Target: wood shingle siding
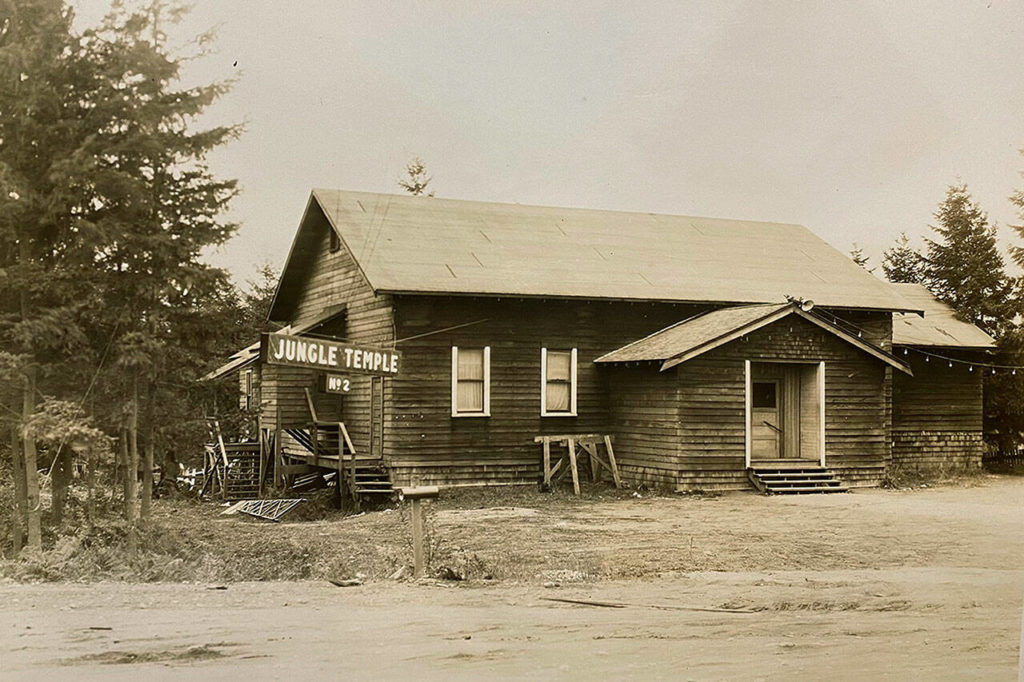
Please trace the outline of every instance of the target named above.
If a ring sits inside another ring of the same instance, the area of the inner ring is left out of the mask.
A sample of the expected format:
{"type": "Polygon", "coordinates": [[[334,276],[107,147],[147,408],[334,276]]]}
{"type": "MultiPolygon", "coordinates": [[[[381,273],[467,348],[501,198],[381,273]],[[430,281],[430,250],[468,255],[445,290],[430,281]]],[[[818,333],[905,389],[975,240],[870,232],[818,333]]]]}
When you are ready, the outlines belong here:
{"type": "MultiPolygon", "coordinates": [[[[330,247],[330,226],[319,207],[312,204],[306,225],[315,237],[315,248],[305,261],[306,269],[291,283],[297,290],[294,300],[293,318],[289,322],[295,326],[321,318],[336,310],[344,310],[343,314],[319,329],[318,333],[368,345],[390,347],[395,339],[391,296],[375,294],[366,281],[345,245],[333,252],[330,247]]],[[[314,395],[318,412],[326,419],[341,418],[346,422],[357,453],[368,453],[370,449],[370,377],[352,374],[352,393],[344,398],[317,394],[314,371],[280,366],[264,366],[263,416],[266,424],[273,424],[278,404],[281,408],[282,422],[287,425],[302,425],[310,420],[303,389],[309,388],[314,395]]],[[[389,382],[385,380],[385,420],[390,409],[389,382]]]]}
{"type": "MultiPolygon", "coordinates": [[[[928,329],[897,311],[939,310],[916,289],[912,303],[802,227],[685,217],[481,203],[315,189],[309,201],[271,308],[271,319],[290,326],[287,333],[317,335],[402,351],[401,373],[381,380],[350,373],[351,392],[343,397],[318,391],[316,371],[255,363],[262,426],[308,424],[307,388],[320,419],[344,421],[360,455],[382,456],[395,484],[518,484],[539,482],[542,455],[535,436],[574,433],[611,434],[623,480],[682,489],[747,489],[747,380],[775,381],[779,401],[759,400],[758,459],[777,454],[807,462],[821,459],[848,485],[875,485],[884,479],[888,468],[970,470],[981,457],[981,372],[953,374],[915,365],[916,377],[906,376],[902,353],[893,354],[893,312],[902,330],[939,334],[955,321],[944,309],[928,329]],[[552,394],[559,415],[542,415],[542,349],[557,351],[552,394]],[[453,414],[453,397],[459,390],[453,346],[466,351],[462,414],[453,414]],[[483,366],[469,364],[486,347],[490,389],[481,411],[477,391],[483,366]],[[565,400],[565,351],[575,354],[575,400],[565,400]],[[814,307],[785,303],[789,294],[818,300],[814,307]],[[382,409],[374,409],[372,386],[381,387],[382,409]],[[821,361],[824,365],[824,404],[818,400],[821,361]]],[[[251,346],[209,376],[235,371],[251,358],[251,346]]]]}
{"type": "Polygon", "coordinates": [[[608,401],[616,392],[592,360],[606,351],[701,311],[698,307],[672,304],[643,304],[411,296],[394,296],[398,339],[429,334],[397,344],[403,355],[403,373],[391,380],[393,401],[385,432],[385,454],[401,483],[407,475],[424,484],[447,480],[476,480],[480,482],[536,482],[540,474],[540,447],[532,441],[536,435],[581,432],[609,432],[608,401]],[[470,348],[491,347],[491,417],[466,419],[451,417],[451,346],[470,348]],[[577,416],[540,416],[541,353],[541,348],[577,350],[577,416]],[[431,334],[460,325],[470,326],[431,334]]]}
{"type": "MultiPolygon", "coordinates": [[[[745,471],[745,360],[764,362],[783,361],[826,361],[826,464],[850,485],[876,485],[882,480],[889,451],[889,435],[885,420],[888,373],[883,363],[804,320],[789,317],[661,374],[654,368],[616,367],[611,374],[615,385],[625,387],[621,392],[610,391],[612,420],[618,441],[617,453],[624,476],[642,482],[675,486],[681,489],[748,489],[745,471]]],[[[876,313],[877,319],[867,318],[860,321],[884,329],[890,316],[876,313]]]]}
{"type": "MultiPolygon", "coordinates": [[[[914,371],[914,378],[897,377],[894,383],[892,473],[929,477],[975,472],[980,469],[983,450],[982,373],[980,367],[972,371],[966,366],[955,362],[951,368],[948,363],[935,358],[927,362],[921,354],[911,351],[908,356],[914,371]]],[[[945,351],[946,355],[970,358],[969,354],[945,351]]]]}

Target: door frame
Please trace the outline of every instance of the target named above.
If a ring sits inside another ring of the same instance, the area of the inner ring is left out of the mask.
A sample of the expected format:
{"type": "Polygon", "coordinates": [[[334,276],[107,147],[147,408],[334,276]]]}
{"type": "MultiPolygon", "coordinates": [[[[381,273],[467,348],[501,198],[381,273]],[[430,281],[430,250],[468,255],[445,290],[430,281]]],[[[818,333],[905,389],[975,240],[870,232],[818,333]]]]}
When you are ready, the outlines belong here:
{"type": "MultiPolygon", "coordinates": [[[[816,365],[818,396],[819,459],[820,465],[824,467],[826,462],[825,420],[826,410],[825,361],[784,360],[770,359],[762,362],[816,365]]],[[[752,361],[748,359],[744,361],[745,385],[745,468],[750,468],[751,464],[752,442],[752,361]]]]}

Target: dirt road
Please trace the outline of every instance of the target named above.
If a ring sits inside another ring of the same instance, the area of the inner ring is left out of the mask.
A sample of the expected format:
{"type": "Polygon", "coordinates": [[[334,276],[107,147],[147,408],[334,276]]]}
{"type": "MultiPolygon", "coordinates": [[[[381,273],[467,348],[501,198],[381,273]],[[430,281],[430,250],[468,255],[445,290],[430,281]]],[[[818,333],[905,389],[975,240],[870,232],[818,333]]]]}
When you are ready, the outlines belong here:
{"type": "MultiPolygon", "coordinates": [[[[732,563],[742,567],[757,557],[765,537],[790,537],[787,564],[801,565],[797,552],[836,552],[836,561],[851,568],[671,572],[659,579],[586,581],[545,588],[539,583],[412,584],[380,581],[341,589],[322,582],[234,583],[219,591],[208,585],[0,585],[0,672],[4,679],[109,679],[182,677],[212,679],[322,679],[327,678],[504,679],[1014,679],[1017,674],[1024,577],[1024,479],[991,479],[980,487],[951,487],[904,493],[874,490],[843,496],[770,499],[734,495],[711,501],[650,499],[609,502],[591,515],[600,527],[602,515],[614,517],[621,543],[587,550],[601,555],[650,552],[643,537],[679,533],[675,524],[683,513],[693,532],[702,521],[725,534],[752,533],[751,558],[738,553],[732,563]],[[624,608],[583,606],[545,600],[554,596],[631,604],[624,608]],[[736,609],[739,613],[681,610],[686,606],[736,609]],[[623,517],[633,516],[642,533],[629,535],[623,517]],[[875,557],[863,550],[875,543],[875,557]],[[675,521],[663,517],[673,508],[675,521]]],[[[670,566],[678,561],[663,538],[657,545],[670,566]]],[[[441,517],[437,526],[456,533],[455,519],[441,517]]],[[[681,541],[676,553],[691,552],[681,541]]]]}

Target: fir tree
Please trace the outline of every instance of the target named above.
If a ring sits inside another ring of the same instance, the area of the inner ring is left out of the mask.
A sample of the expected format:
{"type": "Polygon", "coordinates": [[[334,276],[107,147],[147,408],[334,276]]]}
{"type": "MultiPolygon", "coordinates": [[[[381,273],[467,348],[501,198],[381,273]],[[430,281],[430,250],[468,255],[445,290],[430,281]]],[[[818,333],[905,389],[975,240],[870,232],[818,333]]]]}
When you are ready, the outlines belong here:
{"type": "Polygon", "coordinates": [[[863,250],[855,241],[849,255],[852,260],[859,266],[869,272],[873,272],[875,268],[869,268],[868,264],[870,257],[864,255],[863,250]]]}
{"type": "Polygon", "coordinates": [[[1005,323],[1008,303],[1011,299],[1013,283],[1005,271],[1005,263],[996,245],[996,229],[989,222],[986,214],[971,197],[965,184],[949,186],[945,198],[934,215],[939,224],[931,227],[938,239],[926,239],[927,251],[924,261],[924,281],[932,293],[955,309],[963,318],[997,337],[1001,326],[1005,323]]]}
{"type": "Polygon", "coordinates": [[[411,195],[420,196],[425,194],[429,197],[434,197],[434,191],[427,192],[428,185],[432,179],[427,173],[424,162],[418,157],[410,161],[406,168],[407,178],[401,178],[397,181],[400,186],[411,195]]]}
{"type": "Polygon", "coordinates": [[[893,246],[883,252],[882,268],[888,281],[894,283],[920,283],[924,280],[923,261],[921,254],[911,247],[910,242],[905,232],[903,231],[893,246]]]}
{"type": "MultiPolygon", "coordinates": [[[[152,453],[173,437],[172,431],[195,405],[192,384],[233,324],[213,325],[237,314],[237,298],[225,272],[203,264],[201,252],[230,238],[235,226],[221,217],[235,190],[234,182],[216,179],[204,161],[208,153],[240,132],[232,126],[197,129],[197,117],[229,88],[225,83],[186,88],[178,85],[179,63],[193,55],[171,55],[160,27],[181,17],[183,10],[156,0],[135,12],[120,4],[99,26],[75,33],[70,10],[57,0],[26,0],[0,4],[0,333],[0,343],[24,375],[23,400],[13,401],[10,390],[3,393],[21,413],[21,427],[31,422],[37,392],[87,405],[91,422],[120,433],[132,460],[126,468],[126,516],[135,519],[135,480],[141,428],[145,462],[143,502],[148,507],[152,453]]],[[[25,437],[19,458],[27,483],[29,544],[40,544],[34,439],[25,437]]]]}

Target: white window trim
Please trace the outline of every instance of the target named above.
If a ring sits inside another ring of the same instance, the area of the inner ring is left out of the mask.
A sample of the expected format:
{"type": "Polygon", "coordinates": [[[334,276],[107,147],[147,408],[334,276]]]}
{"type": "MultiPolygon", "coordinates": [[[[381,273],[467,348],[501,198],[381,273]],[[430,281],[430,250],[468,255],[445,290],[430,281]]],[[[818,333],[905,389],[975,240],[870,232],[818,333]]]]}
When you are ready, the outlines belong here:
{"type": "Polygon", "coordinates": [[[457,408],[458,382],[458,346],[452,346],[451,375],[451,417],[459,418],[490,417],[490,346],[483,347],[483,360],[484,364],[483,371],[483,412],[459,412],[457,408]]]}
{"type": "Polygon", "coordinates": [[[254,394],[254,374],[252,368],[247,368],[245,371],[243,376],[244,386],[245,409],[248,410],[252,409],[252,405],[254,394]]]}
{"type": "Polygon", "coordinates": [[[546,405],[547,363],[548,348],[542,347],[541,351],[540,414],[544,417],[577,417],[577,348],[571,348],[570,373],[570,410],[566,412],[549,412],[546,405]]]}

